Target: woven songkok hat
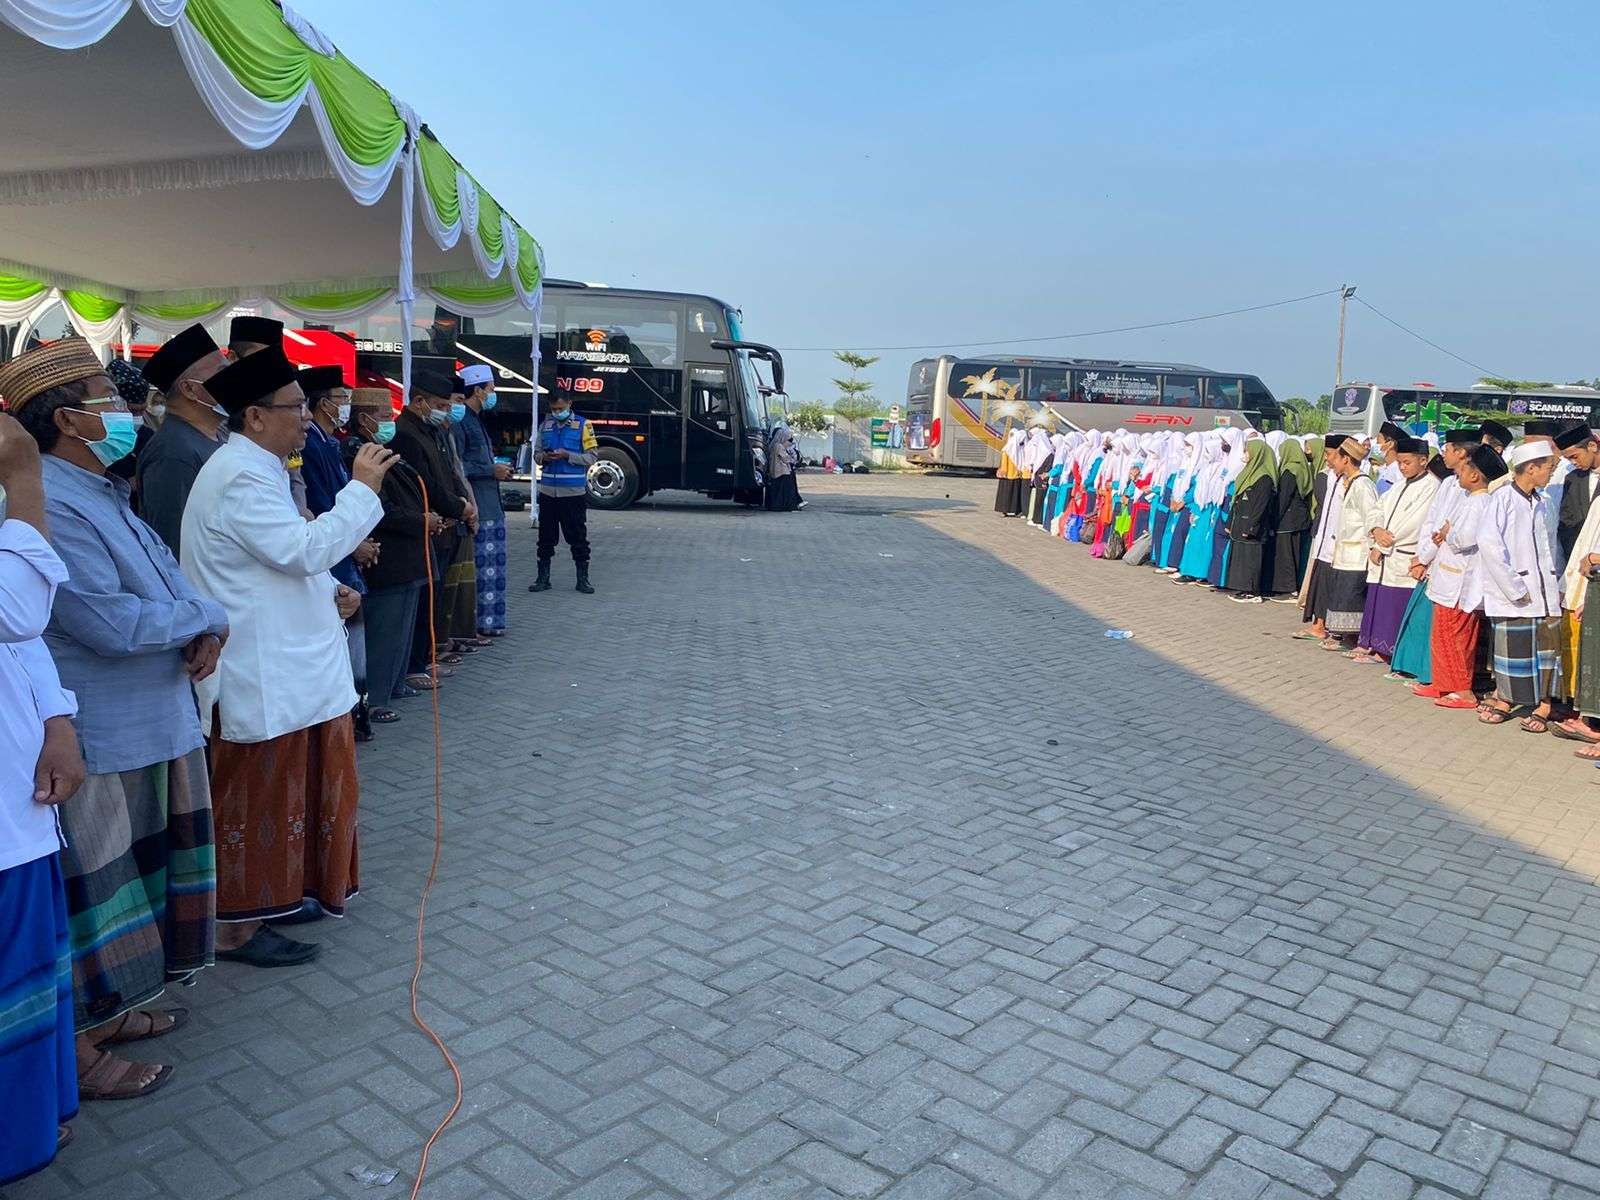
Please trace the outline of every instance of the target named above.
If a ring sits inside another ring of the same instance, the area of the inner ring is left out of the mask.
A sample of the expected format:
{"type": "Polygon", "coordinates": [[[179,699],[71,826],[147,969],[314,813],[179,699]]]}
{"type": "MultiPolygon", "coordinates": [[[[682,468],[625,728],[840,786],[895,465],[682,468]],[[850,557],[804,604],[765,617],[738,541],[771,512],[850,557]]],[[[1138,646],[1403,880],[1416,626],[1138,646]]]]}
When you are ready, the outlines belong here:
{"type": "Polygon", "coordinates": [[[29,402],[45,391],[64,385],[106,374],[106,369],[87,342],[80,338],[67,338],[28,352],[0,366],[0,396],[5,400],[7,409],[13,416],[19,414],[29,402]]]}

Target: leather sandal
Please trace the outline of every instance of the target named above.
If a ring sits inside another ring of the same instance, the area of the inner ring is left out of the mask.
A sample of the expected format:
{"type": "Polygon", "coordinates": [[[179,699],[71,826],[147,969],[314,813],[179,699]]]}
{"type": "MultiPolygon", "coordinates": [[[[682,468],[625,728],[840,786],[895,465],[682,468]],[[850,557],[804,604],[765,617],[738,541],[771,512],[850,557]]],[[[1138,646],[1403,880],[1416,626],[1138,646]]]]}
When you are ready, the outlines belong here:
{"type": "Polygon", "coordinates": [[[142,1085],[132,1082],[141,1069],[152,1065],[117,1058],[105,1051],[99,1051],[88,1067],[78,1072],[79,1100],[102,1101],[134,1099],[149,1095],[163,1087],[173,1075],[175,1069],[170,1065],[160,1065],[156,1075],[142,1085]]]}
{"type": "Polygon", "coordinates": [[[96,1038],[92,1030],[87,1034],[100,1049],[163,1037],[183,1027],[189,1022],[190,1014],[186,1008],[177,1008],[150,1010],[135,1009],[128,1011],[116,1019],[116,1026],[107,1036],[96,1038]],[[168,1023],[160,1023],[160,1018],[170,1018],[168,1023]]]}

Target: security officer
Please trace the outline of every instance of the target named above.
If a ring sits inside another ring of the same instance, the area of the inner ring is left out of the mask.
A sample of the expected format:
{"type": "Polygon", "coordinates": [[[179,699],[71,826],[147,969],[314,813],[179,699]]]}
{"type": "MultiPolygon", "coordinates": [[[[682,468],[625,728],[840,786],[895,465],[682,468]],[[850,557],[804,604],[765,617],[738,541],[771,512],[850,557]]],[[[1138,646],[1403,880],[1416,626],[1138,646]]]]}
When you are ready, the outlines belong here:
{"type": "Polygon", "coordinates": [[[550,399],[550,413],[541,424],[533,459],[540,467],[537,496],[539,526],[537,576],[529,591],[539,592],[551,589],[550,571],[559,533],[568,545],[577,571],[576,591],[586,594],[594,594],[589,578],[590,549],[586,531],[587,471],[597,458],[597,439],[588,421],[572,410],[570,394],[555,392],[550,399]]]}

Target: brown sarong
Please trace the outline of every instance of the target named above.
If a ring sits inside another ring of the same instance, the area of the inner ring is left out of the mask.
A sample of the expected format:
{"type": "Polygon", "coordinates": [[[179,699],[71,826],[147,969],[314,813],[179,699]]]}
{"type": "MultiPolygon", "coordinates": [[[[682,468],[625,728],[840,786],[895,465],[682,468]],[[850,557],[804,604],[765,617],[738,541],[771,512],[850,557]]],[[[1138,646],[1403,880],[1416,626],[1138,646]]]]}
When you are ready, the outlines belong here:
{"type": "Polygon", "coordinates": [[[217,881],[217,920],[236,922],[282,916],[298,910],[305,898],[316,899],[331,916],[342,915],[346,900],[358,891],[357,814],[359,787],[351,716],[347,715],[257,744],[226,742],[215,726],[210,744],[212,801],[216,833],[217,881]]]}

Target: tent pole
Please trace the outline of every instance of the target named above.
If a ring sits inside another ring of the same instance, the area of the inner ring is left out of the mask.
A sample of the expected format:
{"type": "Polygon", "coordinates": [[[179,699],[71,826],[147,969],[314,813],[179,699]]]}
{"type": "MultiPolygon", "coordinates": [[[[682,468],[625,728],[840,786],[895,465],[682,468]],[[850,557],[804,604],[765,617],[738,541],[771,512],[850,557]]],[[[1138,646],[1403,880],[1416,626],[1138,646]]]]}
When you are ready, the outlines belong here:
{"type": "Polygon", "coordinates": [[[401,338],[402,354],[402,405],[409,403],[411,392],[412,362],[412,325],[415,297],[413,274],[413,231],[416,158],[414,140],[408,127],[401,163],[402,189],[402,202],[398,291],[402,320],[401,338]]]}

